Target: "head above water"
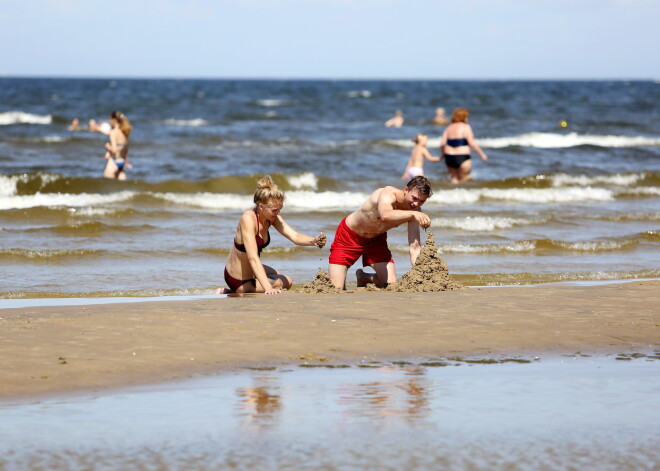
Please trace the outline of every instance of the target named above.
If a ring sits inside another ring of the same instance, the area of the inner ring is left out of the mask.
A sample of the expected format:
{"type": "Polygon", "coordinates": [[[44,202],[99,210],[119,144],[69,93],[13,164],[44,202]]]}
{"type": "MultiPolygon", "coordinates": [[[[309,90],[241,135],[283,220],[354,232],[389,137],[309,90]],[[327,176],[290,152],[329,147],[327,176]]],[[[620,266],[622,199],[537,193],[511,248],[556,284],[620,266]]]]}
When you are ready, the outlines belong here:
{"type": "Polygon", "coordinates": [[[271,199],[281,204],[285,198],[284,192],[275,184],[270,175],[267,175],[257,182],[257,188],[254,194],[253,200],[256,205],[267,205],[271,199]]]}
{"type": "Polygon", "coordinates": [[[459,122],[467,122],[467,121],[469,117],[469,112],[467,109],[463,108],[456,108],[453,113],[452,116],[451,121],[452,123],[459,122]]]}

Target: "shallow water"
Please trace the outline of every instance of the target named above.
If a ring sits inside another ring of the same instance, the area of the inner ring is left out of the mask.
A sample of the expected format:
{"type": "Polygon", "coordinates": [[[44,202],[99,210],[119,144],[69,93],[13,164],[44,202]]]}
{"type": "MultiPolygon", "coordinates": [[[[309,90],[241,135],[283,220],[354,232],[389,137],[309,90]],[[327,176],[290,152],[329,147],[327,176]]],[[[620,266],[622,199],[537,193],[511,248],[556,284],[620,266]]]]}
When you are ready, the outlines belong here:
{"type": "Polygon", "coordinates": [[[312,469],[319,470],[392,469],[624,470],[657,470],[660,463],[660,366],[657,355],[591,358],[578,355],[527,363],[511,358],[506,363],[484,364],[456,360],[428,362],[446,368],[406,364],[375,365],[370,363],[344,368],[291,368],[261,371],[249,370],[177,383],[27,402],[0,403],[0,470],[121,470],[312,469]]]}
{"type": "MultiPolygon", "coordinates": [[[[545,82],[505,81],[392,81],[78,80],[0,78],[0,277],[0,298],[205,295],[224,283],[223,268],[240,214],[251,206],[256,179],[269,172],[288,195],[282,216],[298,231],[312,235],[325,231],[331,244],[338,222],[361,204],[376,187],[405,184],[400,178],[418,132],[429,134],[429,151],[436,156],[442,128],[429,124],[436,107],[468,107],[476,139],[490,157],[487,164],[475,159],[473,180],[457,189],[447,182],[444,163],[427,162],[424,168],[436,191],[423,207],[432,219],[436,241],[453,276],[462,284],[483,286],[590,280],[616,280],[660,277],[660,84],[649,81],[545,82]],[[73,117],[103,119],[116,107],[126,113],[135,128],[130,140],[133,168],[126,183],[102,179],[104,136],[65,128],[73,117]],[[383,123],[397,109],[402,109],[407,121],[402,129],[384,128],[383,123]]],[[[272,242],[264,254],[264,261],[301,283],[311,281],[319,268],[328,269],[328,248],[296,247],[272,230],[272,242]]],[[[388,236],[399,277],[410,267],[405,228],[391,230],[388,236]]],[[[354,268],[349,275],[349,285],[355,282],[354,268]]]]}

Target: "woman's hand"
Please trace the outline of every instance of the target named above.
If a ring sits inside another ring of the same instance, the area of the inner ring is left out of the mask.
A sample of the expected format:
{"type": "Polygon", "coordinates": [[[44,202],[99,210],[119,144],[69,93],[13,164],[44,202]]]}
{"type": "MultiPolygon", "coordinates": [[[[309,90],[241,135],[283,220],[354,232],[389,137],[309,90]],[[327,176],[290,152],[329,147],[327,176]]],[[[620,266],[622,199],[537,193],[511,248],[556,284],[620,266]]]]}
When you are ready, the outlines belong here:
{"type": "Polygon", "coordinates": [[[317,247],[322,248],[325,246],[327,240],[327,236],[323,233],[321,232],[317,237],[312,240],[313,244],[311,245],[316,245],[317,247]]]}

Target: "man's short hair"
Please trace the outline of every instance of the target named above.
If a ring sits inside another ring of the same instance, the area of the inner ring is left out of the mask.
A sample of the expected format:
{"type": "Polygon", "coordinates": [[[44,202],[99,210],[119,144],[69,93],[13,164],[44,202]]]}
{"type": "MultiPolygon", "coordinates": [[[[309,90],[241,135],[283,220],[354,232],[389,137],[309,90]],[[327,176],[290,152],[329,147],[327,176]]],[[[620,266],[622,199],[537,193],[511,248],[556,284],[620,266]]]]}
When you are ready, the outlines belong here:
{"type": "Polygon", "coordinates": [[[406,187],[410,190],[417,189],[421,195],[426,195],[429,197],[433,194],[430,182],[426,177],[420,175],[413,178],[407,183],[406,187]]]}

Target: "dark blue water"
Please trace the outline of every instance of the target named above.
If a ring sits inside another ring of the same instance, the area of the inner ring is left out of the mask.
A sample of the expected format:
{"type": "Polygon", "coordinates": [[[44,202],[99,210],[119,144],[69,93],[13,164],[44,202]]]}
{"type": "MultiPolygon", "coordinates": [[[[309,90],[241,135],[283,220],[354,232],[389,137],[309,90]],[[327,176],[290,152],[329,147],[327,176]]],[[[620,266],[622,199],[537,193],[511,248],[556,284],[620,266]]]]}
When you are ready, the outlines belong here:
{"type": "MultiPolygon", "coordinates": [[[[68,80],[3,78],[0,87],[0,258],[13,276],[3,279],[0,291],[6,296],[206,294],[222,281],[222,269],[239,214],[249,207],[256,180],[267,172],[288,192],[284,218],[297,230],[311,235],[324,230],[331,240],[337,223],[378,186],[405,184],[400,178],[417,132],[429,134],[429,150],[436,156],[442,128],[430,124],[436,108],[468,107],[476,139],[489,157],[489,162],[474,161],[474,180],[456,189],[449,183],[442,163],[426,163],[425,170],[436,192],[425,206],[451,273],[466,284],[498,284],[643,278],[660,276],[660,110],[660,84],[655,82],[387,81],[68,80]],[[132,122],[130,181],[118,182],[102,179],[104,135],[65,129],[72,119],[104,121],[112,110],[121,110],[132,122]],[[406,120],[402,129],[386,128],[383,124],[399,108],[406,120]]],[[[292,247],[275,235],[269,263],[300,281],[309,281],[318,268],[327,268],[327,254],[292,247]]],[[[404,229],[392,231],[390,237],[400,275],[408,268],[404,229]]]]}

